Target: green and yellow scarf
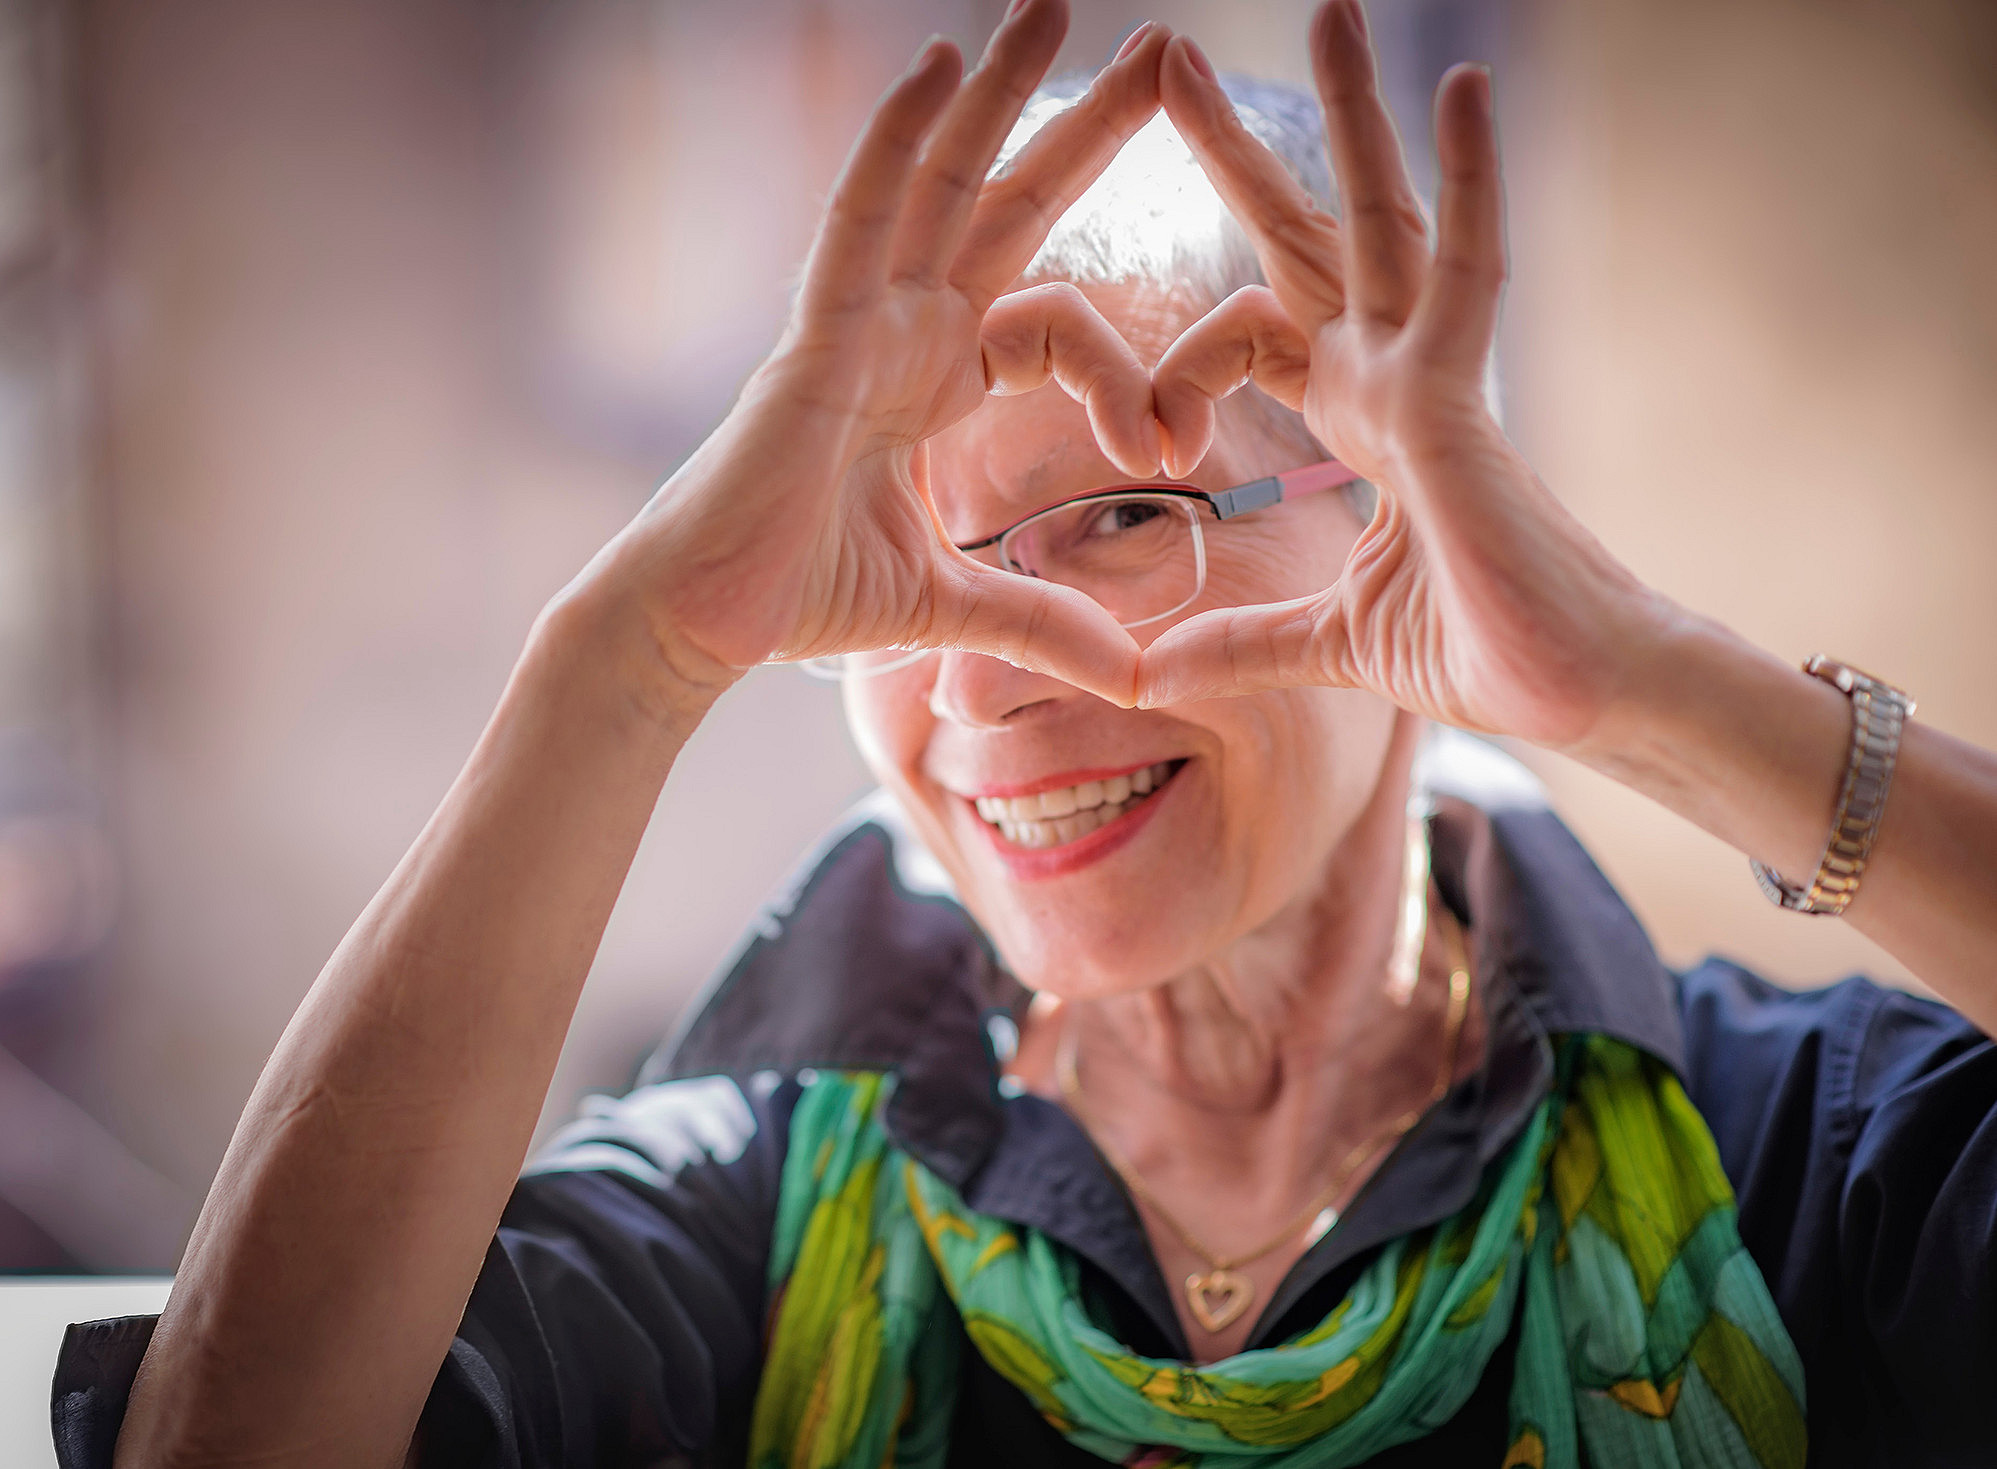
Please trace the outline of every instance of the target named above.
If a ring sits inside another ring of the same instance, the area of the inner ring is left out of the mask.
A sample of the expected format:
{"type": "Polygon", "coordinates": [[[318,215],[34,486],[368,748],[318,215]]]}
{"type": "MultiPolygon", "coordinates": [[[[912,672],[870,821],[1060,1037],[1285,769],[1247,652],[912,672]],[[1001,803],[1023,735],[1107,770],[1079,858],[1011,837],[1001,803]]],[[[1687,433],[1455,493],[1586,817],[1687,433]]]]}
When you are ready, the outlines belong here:
{"type": "Polygon", "coordinates": [[[958,1371],[953,1305],[973,1346],[1069,1440],[1109,1462],[1155,1469],[1339,1469],[1436,1430],[1462,1407],[1515,1318],[1519,1321],[1506,1469],[1577,1469],[1577,1465],[1802,1469],[1805,1444],[1802,1367],[1760,1274],[1738,1238],[1734,1198],[1709,1131],[1666,1065],[1626,1044],[1594,1035],[1561,1038],[1554,1089],[1469,1205],[1454,1217],[1387,1245],[1326,1320],[1294,1340],[1201,1367],[1132,1354],[1087,1316],[1079,1300],[1076,1259],[1040,1234],[970,1211],[952,1188],[887,1141],[879,1116],[892,1079],[875,1073],[821,1073],[795,1109],[770,1260],[772,1328],[751,1434],[750,1469],[873,1469],[944,1464],[958,1371]]]}

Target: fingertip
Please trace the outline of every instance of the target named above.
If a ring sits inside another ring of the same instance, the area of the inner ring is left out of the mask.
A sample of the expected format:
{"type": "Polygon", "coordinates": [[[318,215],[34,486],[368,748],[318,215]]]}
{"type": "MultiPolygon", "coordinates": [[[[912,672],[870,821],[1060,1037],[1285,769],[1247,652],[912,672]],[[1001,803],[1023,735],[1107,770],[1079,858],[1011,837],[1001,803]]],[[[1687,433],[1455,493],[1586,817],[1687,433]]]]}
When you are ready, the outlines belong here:
{"type": "Polygon", "coordinates": [[[1190,61],[1186,49],[1186,37],[1175,37],[1161,52],[1158,77],[1159,95],[1168,112],[1183,118],[1186,108],[1195,104],[1204,105],[1208,103],[1213,87],[1190,61]]]}
{"type": "Polygon", "coordinates": [[[1147,479],[1160,474],[1162,466],[1154,427],[1147,426],[1138,428],[1129,439],[1108,450],[1108,456],[1120,471],[1134,480],[1147,479]]]}
{"type": "Polygon", "coordinates": [[[1012,0],[1000,23],[1000,29],[1022,24],[1031,19],[1035,20],[1047,17],[1057,18],[1065,24],[1068,16],[1067,0],[1012,0]]]}
{"type": "Polygon", "coordinates": [[[1314,11],[1307,33],[1308,50],[1311,57],[1322,57],[1335,44],[1336,38],[1335,32],[1345,24],[1340,13],[1340,0],[1326,0],[1314,11]]]}
{"type": "Polygon", "coordinates": [[[1160,645],[1154,643],[1151,648],[1146,649],[1139,667],[1131,707],[1142,710],[1166,708],[1193,702],[1199,696],[1187,687],[1183,669],[1174,669],[1168,655],[1163,665],[1154,667],[1153,650],[1160,645]]]}
{"type": "Polygon", "coordinates": [[[961,64],[962,56],[954,41],[940,34],[932,34],[920,47],[908,70],[908,75],[919,75],[948,60],[961,64]]]}
{"type": "Polygon", "coordinates": [[[1370,39],[1364,13],[1356,0],[1329,0],[1315,14],[1310,28],[1309,45],[1310,53],[1318,67],[1336,70],[1360,66],[1370,67],[1370,39]]]}
{"type": "Polygon", "coordinates": [[[1207,82],[1217,87],[1218,83],[1217,73],[1201,47],[1189,36],[1182,36],[1177,38],[1181,46],[1183,55],[1190,66],[1207,82]]]}
{"type": "Polygon", "coordinates": [[[1158,22],[1149,22],[1140,31],[1135,32],[1110,67],[1105,68],[1106,73],[1113,72],[1124,80],[1124,85],[1136,87],[1138,95],[1155,100],[1161,90],[1163,60],[1174,34],[1168,26],[1158,22]]]}
{"type": "Polygon", "coordinates": [[[1489,67],[1466,62],[1452,68],[1437,86],[1434,134],[1439,155],[1446,166],[1460,159],[1472,160],[1494,149],[1493,81],[1489,67]]]}
{"type": "Polygon", "coordinates": [[[1022,55],[1035,60],[1044,53],[1049,61],[1067,34],[1068,16],[1066,0],[1019,0],[994,30],[986,47],[986,57],[993,55],[1003,41],[1024,49],[1022,55]]]}
{"type": "Polygon", "coordinates": [[[1189,389],[1184,395],[1167,388],[1158,406],[1157,418],[1165,437],[1165,444],[1161,459],[1166,473],[1173,479],[1184,479],[1199,465],[1208,449],[1213,426],[1210,401],[1204,395],[1189,389]]]}
{"type": "Polygon", "coordinates": [[[1144,21],[1132,29],[1122,42],[1112,57],[1110,64],[1113,65],[1124,60],[1149,38],[1153,32],[1161,28],[1156,21],[1144,21]]]}
{"type": "Polygon", "coordinates": [[[934,87],[938,97],[946,98],[953,92],[963,76],[964,62],[961,52],[954,42],[940,35],[933,35],[922,46],[898,83],[896,90],[920,92],[934,87]]]}
{"type": "Polygon", "coordinates": [[[1437,88],[1440,105],[1486,119],[1492,115],[1493,91],[1492,72],[1487,64],[1466,62],[1455,65],[1445,75],[1437,88]]]}

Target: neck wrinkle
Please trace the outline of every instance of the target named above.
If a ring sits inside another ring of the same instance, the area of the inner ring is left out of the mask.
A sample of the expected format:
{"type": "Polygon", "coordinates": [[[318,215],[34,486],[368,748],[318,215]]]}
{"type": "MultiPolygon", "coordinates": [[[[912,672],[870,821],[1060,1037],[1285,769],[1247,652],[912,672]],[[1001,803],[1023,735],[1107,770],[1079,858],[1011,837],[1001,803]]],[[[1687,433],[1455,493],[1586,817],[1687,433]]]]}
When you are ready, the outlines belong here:
{"type": "Polygon", "coordinates": [[[1386,983],[1401,897],[1408,779],[1421,726],[1410,719],[1395,739],[1377,794],[1313,881],[1285,911],[1190,972],[1140,994],[1092,1002],[1066,1022],[1082,1025],[1078,1055],[1094,1105],[1092,1122],[1105,1128],[1134,1167],[1202,1170],[1210,1179],[1250,1173],[1273,1194],[1287,1191],[1277,1174],[1319,1178],[1351,1145],[1432,1083],[1446,1004],[1446,966],[1431,922],[1415,996],[1402,1004],[1386,983]]]}

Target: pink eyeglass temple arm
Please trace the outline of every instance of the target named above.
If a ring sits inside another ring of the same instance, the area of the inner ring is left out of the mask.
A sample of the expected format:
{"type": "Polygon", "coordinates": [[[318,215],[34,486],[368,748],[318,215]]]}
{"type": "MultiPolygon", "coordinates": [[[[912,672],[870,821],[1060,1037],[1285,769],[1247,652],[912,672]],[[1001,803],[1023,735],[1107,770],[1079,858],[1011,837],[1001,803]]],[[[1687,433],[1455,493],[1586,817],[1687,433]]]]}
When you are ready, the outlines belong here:
{"type": "Polygon", "coordinates": [[[1359,479],[1358,472],[1334,458],[1220,491],[1211,496],[1218,517],[1224,519],[1307,494],[1339,487],[1359,479]]]}

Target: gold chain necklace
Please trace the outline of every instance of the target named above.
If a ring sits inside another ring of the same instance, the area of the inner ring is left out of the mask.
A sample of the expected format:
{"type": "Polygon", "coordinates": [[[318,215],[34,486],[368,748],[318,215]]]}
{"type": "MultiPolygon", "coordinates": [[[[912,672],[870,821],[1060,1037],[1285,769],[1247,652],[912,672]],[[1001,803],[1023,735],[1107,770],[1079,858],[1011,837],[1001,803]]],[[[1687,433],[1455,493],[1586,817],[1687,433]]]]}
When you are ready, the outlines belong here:
{"type": "MultiPolygon", "coordinates": [[[[1452,951],[1443,1058],[1427,1098],[1351,1149],[1330,1182],[1272,1238],[1251,1249],[1225,1257],[1208,1247],[1168,1210],[1137,1172],[1093,1129],[1091,1139],[1131,1192],[1149,1206],[1185,1247],[1210,1267],[1186,1276],[1184,1290],[1190,1312],[1205,1330],[1217,1333],[1242,1315],[1256,1298],[1254,1282],[1236,1268],[1260,1258],[1294,1239],[1313,1222],[1312,1243],[1337,1223],[1338,1213],[1330,1207],[1357,1168],[1381,1149],[1399,1141],[1435,1105],[1447,1095],[1456,1070],[1463,1021],[1467,1011],[1470,985],[1469,963],[1461,929],[1452,916],[1446,926],[1452,951]]],[[[1059,1087],[1073,1114],[1087,1126],[1077,1055],[1077,1034],[1071,1015],[1065,1019],[1055,1065],[1059,1087]]]]}

